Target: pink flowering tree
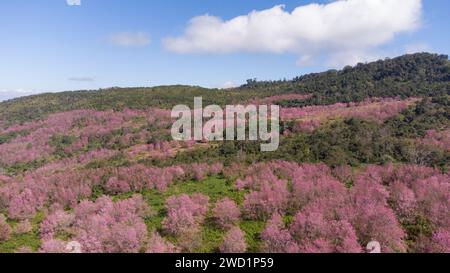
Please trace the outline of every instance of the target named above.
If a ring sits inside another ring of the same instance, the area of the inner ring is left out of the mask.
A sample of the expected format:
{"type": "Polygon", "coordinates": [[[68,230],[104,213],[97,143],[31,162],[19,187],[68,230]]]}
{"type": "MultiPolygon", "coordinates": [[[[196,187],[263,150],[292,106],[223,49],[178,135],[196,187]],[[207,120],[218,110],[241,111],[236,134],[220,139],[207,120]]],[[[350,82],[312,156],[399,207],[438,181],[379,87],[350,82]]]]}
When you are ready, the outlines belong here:
{"type": "Polygon", "coordinates": [[[169,242],[160,236],[158,233],[154,232],[150,238],[147,247],[146,253],[177,253],[181,251],[173,244],[169,242]]]}
{"type": "Polygon", "coordinates": [[[54,239],[62,234],[68,236],[81,244],[81,251],[84,253],[136,253],[141,251],[145,246],[147,235],[147,227],[143,220],[151,215],[150,211],[140,195],[136,195],[131,198],[115,202],[109,197],[101,197],[95,202],[87,201],[83,201],[75,207],[73,213],[66,212],[60,209],[56,209],[49,214],[41,224],[40,231],[42,240],[51,244],[45,250],[58,245],[58,241],[54,239]]]}
{"type": "Polygon", "coordinates": [[[240,215],[240,211],[235,202],[229,199],[229,198],[225,198],[221,200],[219,200],[216,204],[216,205],[213,210],[213,214],[217,224],[221,227],[227,229],[235,225],[239,221],[240,215]]]}
{"type": "Polygon", "coordinates": [[[278,212],[282,212],[286,209],[288,202],[289,194],[286,181],[278,179],[271,180],[273,181],[263,183],[258,191],[253,191],[245,196],[243,207],[247,217],[251,219],[259,219],[264,220],[270,217],[274,213],[278,212]]]}
{"type": "Polygon", "coordinates": [[[191,231],[197,229],[199,225],[203,223],[208,207],[209,198],[201,194],[195,194],[191,196],[184,194],[182,195],[169,197],[166,202],[167,216],[163,221],[163,228],[169,233],[178,236],[191,231]]]}
{"type": "Polygon", "coordinates": [[[429,245],[427,250],[428,252],[437,253],[450,253],[450,231],[442,229],[437,231],[432,236],[430,245],[429,245]]]}
{"type": "Polygon", "coordinates": [[[47,240],[43,241],[39,250],[40,253],[60,254],[64,253],[68,253],[68,252],[66,248],[66,243],[63,241],[55,239],[49,239],[51,240],[47,240]]]}
{"type": "Polygon", "coordinates": [[[366,175],[360,177],[356,180],[355,185],[351,190],[351,205],[353,209],[349,216],[349,219],[355,229],[359,239],[364,245],[371,241],[377,241],[381,243],[383,252],[406,252],[406,246],[404,241],[405,233],[397,220],[394,212],[388,205],[388,192],[380,183],[375,176],[366,175]]]}
{"type": "Polygon", "coordinates": [[[228,231],[220,248],[221,253],[243,253],[247,250],[247,245],[245,241],[245,236],[243,232],[237,227],[233,227],[228,231]]]}
{"type": "Polygon", "coordinates": [[[264,230],[261,234],[261,239],[263,243],[263,251],[269,253],[295,253],[299,252],[299,248],[297,244],[290,233],[286,228],[282,218],[279,214],[275,213],[272,217],[268,222],[264,230]]]}
{"type": "Polygon", "coordinates": [[[291,233],[298,243],[301,252],[310,253],[359,253],[362,249],[358,242],[355,230],[353,228],[350,223],[344,220],[339,221],[335,220],[327,220],[319,213],[305,214],[301,212],[297,214],[291,227],[291,233]]]}
{"type": "Polygon", "coordinates": [[[8,240],[10,237],[12,230],[11,226],[6,222],[6,218],[4,215],[0,214],[0,242],[8,240]]]}
{"type": "Polygon", "coordinates": [[[31,190],[27,188],[27,189],[23,190],[18,196],[13,197],[9,205],[8,214],[10,218],[15,219],[25,219],[34,217],[38,206],[37,201],[35,196],[31,190]]]}

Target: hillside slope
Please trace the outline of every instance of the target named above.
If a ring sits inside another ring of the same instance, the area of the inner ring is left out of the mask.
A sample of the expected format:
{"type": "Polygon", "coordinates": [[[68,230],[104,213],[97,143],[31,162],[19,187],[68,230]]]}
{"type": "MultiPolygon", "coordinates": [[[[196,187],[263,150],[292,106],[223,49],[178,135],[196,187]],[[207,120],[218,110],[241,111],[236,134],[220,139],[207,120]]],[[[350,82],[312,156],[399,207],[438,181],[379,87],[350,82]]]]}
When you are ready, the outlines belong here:
{"type": "Polygon", "coordinates": [[[67,252],[67,243],[76,241],[83,252],[89,253],[242,252],[313,252],[361,253],[370,241],[379,241],[383,252],[450,252],[450,97],[449,93],[450,73],[447,56],[416,54],[335,71],[303,76],[290,81],[258,82],[251,80],[244,86],[228,90],[183,86],[115,89],[45,94],[0,103],[0,252],[67,252]],[[276,103],[281,105],[281,139],[278,151],[262,153],[258,141],[181,142],[172,140],[170,108],[177,103],[192,104],[194,96],[203,96],[205,104],[252,103],[276,103]]]}
{"type": "Polygon", "coordinates": [[[250,80],[244,85],[238,88],[227,90],[210,89],[188,86],[164,86],[149,88],[116,88],[93,91],[84,91],[44,94],[21,98],[0,103],[0,121],[7,124],[26,121],[43,117],[51,113],[81,109],[90,109],[103,110],[112,109],[119,110],[124,108],[143,109],[150,107],[170,108],[178,104],[193,104],[193,96],[202,96],[205,104],[217,104],[222,105],[247,101],[252,98],[272,96],[289,93],[312,94],[309,99],[302,101],[285,101],[284,104],[297,106],[329,104],[340,102],[361,101],[369,97],[393,97],[436,96],[448,94],[450,90],[450,63],[447,56],[425,53],[408,55],[367,64],[360,64],[354,67],[347,67],[339,72],[335,70],[298,77],[292,80],[265,82],[250,80]]]}

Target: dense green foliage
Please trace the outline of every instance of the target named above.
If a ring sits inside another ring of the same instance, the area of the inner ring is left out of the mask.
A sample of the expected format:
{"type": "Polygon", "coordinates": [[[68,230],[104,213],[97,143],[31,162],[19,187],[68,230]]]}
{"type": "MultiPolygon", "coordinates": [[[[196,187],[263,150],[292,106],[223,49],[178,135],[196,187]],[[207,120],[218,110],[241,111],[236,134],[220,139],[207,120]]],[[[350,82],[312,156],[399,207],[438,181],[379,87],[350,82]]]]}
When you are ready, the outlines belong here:
{"type": "MultiPolygon", "coordinates": [[[[450,112],[448,106],[448,96],[432,100],[426,99],[415,106],[409,108],[399,115],[381,124],[354,118],[331,121],[324,126],[312,132],[307,132],[292,134],[286,137],[282,138],[279,149],[275,152],[265,153],[260,153],[260,143],[249,141],[228,141],[209,147],[178,154],[176,158],[161,162],[153,160],[147,163],[159,165],[170,165],[176,163],[201,162],[210,162],[219,161],[229,164],[238,161],[249,163],[261,161],[278,159],[299,162],[324,162],[331,166],[347,165],[358,166],[362,164],[376,164],[392,162],[422,164],[447,169],[450,161],[450,153],[444,149],[419,143],[415,140],[424,136],[426,131],[432,129],[443,130],[450,127],[450,112]]],[[[292,126],[292,122],[284,122],[281,130],[289,130],[292,126]]]]}
{"type": "MultiPolygon", "coordinates": [[[[283,83],[293,91],[298,90],[314,95],[305,101],[286,101],[281,104],[285,106],[298,106],[324,104],[332,104],[336,102],[354,102],[361,101],[368,97],[390,97],[394,96],[405,97],[409,97],[420,96],[425,97],[443,95],[450,93],[450,64],[448,60],[448,56],[423,53],[422,54],[407,55],[392,59],[388,59],[366,64],[359,64],[354,67],[347,67],[340,71],[332,70],[323,73],[311,74],[299,77],[288,83],[283,83]]],[[[265,86],[268,84],[257,84],[257,86],[265,86]]]]}

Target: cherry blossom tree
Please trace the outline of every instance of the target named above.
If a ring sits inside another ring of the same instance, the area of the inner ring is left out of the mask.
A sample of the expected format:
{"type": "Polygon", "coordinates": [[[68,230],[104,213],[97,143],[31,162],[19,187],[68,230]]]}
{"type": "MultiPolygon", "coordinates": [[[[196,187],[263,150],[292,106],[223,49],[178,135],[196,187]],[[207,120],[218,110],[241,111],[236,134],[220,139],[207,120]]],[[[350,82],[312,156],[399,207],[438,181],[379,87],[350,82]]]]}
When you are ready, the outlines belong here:
{"type": "Polygon", "coordinates": [[[361,247],[358,242],[356,233],[351,224],[344,220],[339,221],[326,219],[319,213],[306,214],[301,212],[297,214],[291,227],[291,232],[298,243],[301,252],[310,253],[357,253],[362,251],[361,247]]]}
{"type": "Polygon", "coordinates": [[[10,237],[12,230],[11,226],[6,222],[6,218],[4,215],[0,214],[0,242],[8,240],[10,237]]]}
{"type": "Polygon", "coordinates": [[[46,253],[55,254],[68,253],[67,249],[66,248],[66,243],[60,240],[54,239],[49,239],[51,240],[47,240],[43,241],[39,250],[40,253],[46,253]]]}
{"type": "Polygon", "coordinates": [[[288,203],[289,194],[286,181],[278,179],[274,179],[273,181],[264,183],[260,186],[260,191],[253,191],[245,196],[245,198],[243,206],[247,217],[251,219],[259,219],[264,220],[270,217],[273,213],[277,212],[281,212],[285,210],[288,203]]]}
{"type": "Polygon", "coordinates": [[[147,250],[146,253],[177,253],[181,251],[174,245],[161,237],[158,233],[154,232],[150,238],[147,246],[147,250]]]}
{"type": "Polygon", "coordinates": [[[229,228],[233,226],[239,221],[240,215],[240,211],[235,202],[229,199],[229,198],[225,198],[220,200],[216,203],[215,209],[214,207],[213,212],[216,222],[220,227],[225,228],[229,228]]]}
{"type": "Polygon", "coordinates": [[[263,251],[269,253],[295,253],[299,252],[299,248],[297,244],[288,230],[286,229],[281,216],[279,214],[275,213],[269,221],[266,226],[264,230],[261,234],[261,238],[263,242],[263,251]]]}
{"type": "Polygon", "coordinates": [[[204,220],[208,207],[209,198],[201,194],[195,194],[191,196],[185,194],[181,194],[183,195],[169,197],[166,202],[167,216],[163,222],[163,226],[165,230],[171,234],[176,235],[180,235],[190,231],[197,228],[204,220]]]}
{"type": "Polygon", "coordinates": [[[381,244],[383,252],[406,252],[406,246],[404,240],[405,234],[402,228],[398,222],[393,211],[388,205],[388,191],[376,180],[376,176],[365,175],[358,178],[354,186],[351,191],[351,205],[354,210],[350,214],[350,221],[355,229],[359,239],[364,245],[371,241],[377,241],[381,244]]]}
{"type": "Polygon", "coordinates": [[[27,188],[22,191],[19,195],[13,197],[9,205],[8,214],[10,218],[15,219],[25,219],[34,217],[38,206],[37,201],[32,191],[27,188]]]}
{"type": "Polygon", "coordinates": [[[243,253],[247,250],[247,245],[245,241],[245,236],[243,232],[238,227],[234,227],[229,230],[225,236],[224,241],[219,250],[223,253],[243,253]]]}

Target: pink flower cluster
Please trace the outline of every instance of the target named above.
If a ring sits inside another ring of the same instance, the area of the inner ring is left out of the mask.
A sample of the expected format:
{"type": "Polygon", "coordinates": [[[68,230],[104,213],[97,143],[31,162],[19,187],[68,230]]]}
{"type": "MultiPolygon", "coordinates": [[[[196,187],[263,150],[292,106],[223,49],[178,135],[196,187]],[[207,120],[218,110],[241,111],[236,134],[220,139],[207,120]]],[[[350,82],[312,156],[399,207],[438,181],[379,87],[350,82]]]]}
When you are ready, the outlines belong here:
{"type": "Polygon", "coordinates": [[[319,126],[325,121],[330,119],[355,117],[378,122],[382,122],[389,118],[394,116],[404,110],[418,101],[418,99],[414,98],[404,100],[389,98],[372,98],[359,103],[339,103],[327,106],[311,106],[296,108],[281,108],[281,120],[298,120],[297,130],[313,130],[319,126]]]}
{"type": "Polygon", "coordinates": [[[442,131],[432,130],[428,131],[425,137],[419,141],[424,144],[427,145],[435,146],[443,149],[447,151],[450,151],[450,129],[449,129],[442,131]]]}
{"type": "Polygon", "coordinates": [[[73,214],[61,210],[57,210],[50,214],[42,223],[40,228],[43,241],[43,245],[41,248],[43,252],[59,252],[64,248],[62,242],[54,239],[55,237],[66,234],[82,245],[81,246],[82,253],[136,253],[141,251],[146,247],[147,233],[147,228],[144,222],[145,218],[150,216],[148,206],[139,194],[128,199],[114,203],[110,197],[101,197],[96,202],[84,201],[77,205],[74,209],[73,214]]]}
{"type": "MultiPolygon", "coordinates": [[[[90,169],[82,168],[73,159],[66,162],[60,162],[46,165],[34,171],[27,172],[22,176],[12,178],[4,176],[0,176],[0,209],[8,211],[8,218],[22,220],[34,218],[37,211],[42,209],[48,204],[58,204],[63,207],[75,207],[81,200],[91,197],[95,188],[102,189],[109,194],[115,194],[141,191],[154,189],[160,191],[164,191],[176,181],[181,181],[193,179],[201,180],[208,176],[218,175],[223,169],[223,164],[197,164],[178,166],[172,166],[164,168],[148,167],[139,164],[128,167],[90,169]]],[[[111,154],[107,151],[103,152],[95,152],[107,156],[111,154]]],[[[78,160],[84,162],[90,159],[89,156],[78,160]]]]}
{"type": "Polygon", "coordinates": [[[6,222],[6,218],[4,215],[0,214],[0,242],[2,242],[7,240],[10,238],[12,231],[12,229],[10,225],[6,222]]]}
{"type": "Polygon", "coordinates": [[[219,200],[216,204],[213,210],[213,212],[216,222],[221,228],[225,228],[226,229],[231,227],[237,224],[240,218],[241,213],[239,208],[238,207],[235,202],[228,198],[224,198],[224,199],[219,200]]]}
{"type": "MultiPolygon", "coordinates": [[[[361,170],[356,170],[344,165],[333,170],[323,164],[300,164],[283,161],[276,161],[254,164],[249,167],[235,164],[226,168],[221,164],[196,163],[189,165],[160,168],[137,165],[115,168],[84,169],[75,159],[51,164],[16,177],[0,176],[0,210],[6,212],[9,219],[18,221],[13,230],[18,234],[32,232],[30,221],[39,210],[47,214],[38,231],[42,240],[41,252],[66,252],[66,241],[75,240],[81,244],[83,252],[142,252],[157,253],[198,251],[202,243],[202,228],[207,218],[226,233],[219,250],[225,252],[244,252],[247,248],[246,235],[237,227],[241,221],[250,219],[267,222],[261,234],[262,250],[268,252],[362,252],[369,241],[379,241],[383,252],[448,252],[450,248],[450,175],[436,169],[412,165],[370,165],[361,170]],[[104,191],[109,194],[133,193],[149,190],[165,191],[170,185],[187,180],[200,180],[220,173],[235,183],[236,190],[241,191],[244,196],[242,204],[225,197],[213,204],[209,213],[209,198],[201,194],[184,194],[171,196],[166,201],[166,208],[161,230],[148,232],[144,221],[155,216],[141,195],[136,195],[131,198],[114,202],[111,197],[97,197],[96,193],[104,191]]],[[[7,240],[13,231],[5,218],[0,216],[0,240],[7,240]]]]}
{"type": "Polygon", "coordinates": [[[205,218],[208,208],[209,197],[199,194],[195,194],[191,196],[184,194],[181,195],[169,197],[166,202],[167,216],[163,222],[163,226],[166,232],[176,236],[182,236],[194,230],[198,230],[205,218]]]}
{"type": "Polygon", "coordinates": [[[130,167],[124,167],[112,170],[112,174],[105,184],[105,188],[107,192],[113,194],[130,192],[131,191],[140,191],[144,189],[156,189],[163,192],[169,186],[170,186],[175,179],[180,179],[184,176],[185,172],[182,167],[174,166],[163,168],[146,167],[142,165],[135,165],[130,167]]]}
{"type": "Polygon", "coordinates": [[[53,114],[44,120],[31,122],[26,123],[22,125],[15,125],[7,129],[0,132],[0,134],[5,134],[15,132],[27,132],[28,134],[17,137],[7,143],[0,145],[0,162],[9,165],[21,162],[27,162],[45,158],[54,152],[56,148],[51,146],[51,139],[56,136],[69,136],[76,140],[63,149],[67,153],[78,152],[87,146],[90,138],[101,138],[108,135],[115,130],[122,129],[126,135],[119,141],[126,142],[128,145],[132,138],[136,138],[140,141],[143,141],[155,132],[145,131],[144,128],[150,124],[157,128],[166,128],[170,122],[170,112],[166,110],[154,109],[150,109],[146,111],[141,111],[126,109],[121,112],[109,111],[77,110],[69,112],[53,114]],[[138,132],[134,134],[130,133],[137,130],[138,132]]]}
{"type": "Polygon", "coordinates": [[[449,246],[445,243],[450,227],[448,212],[450,208],[450,176],[434,169],[416,166],[370,166],[359,174],[352,174],[343,168],[336,172],[331,171],[328,167],[322,164],[306,164],[300,165],[282,161],[258,164],[250,168],[245,179],[238,179],[236,183],[238,188],[252,190],[245,197],[243,206],[245,214],[248,218],[265,220],[272,217],[262,235],[266,251],[271,252],[361,252],[366,243],[374,240],[380,242],[384,252],[403,252],[411,250],[426,252],[432,249],[444,249],[449,246]],[[433,231],[433,237],[422,234],[412,242],[406,243],[407,226],[420,225],[419,217],[425,217],[433,231]],[[295,215],[292,223],[287,227],[279,215],[295,215]],[[353,185],[347,188],[350,179],[353,185]],[[336,177],[345,178],[341,182],[336,177]]]}
{"type": "Polygon", "coordinates": [[[191,141],[182,142],[174,141],[164,141],[151,144],[142,144],[136,145],[130,148],[127,153],[129,158],[132,159],[138,158],[142,156],[155,158],[162,159],[166,159],[175,156],[177,152],[183,149],[189,149],[193,147],[195,143],[191,141]]]}
{"type": "Polygon", "coordinates": [[[243,253],[247,250],[247,245],[245,239],[245,235],[240,228],[236,227],[232,227],[226,234],[223,242],[221,246],[220,247],[220,251],[223,253],[243,253]]]}

